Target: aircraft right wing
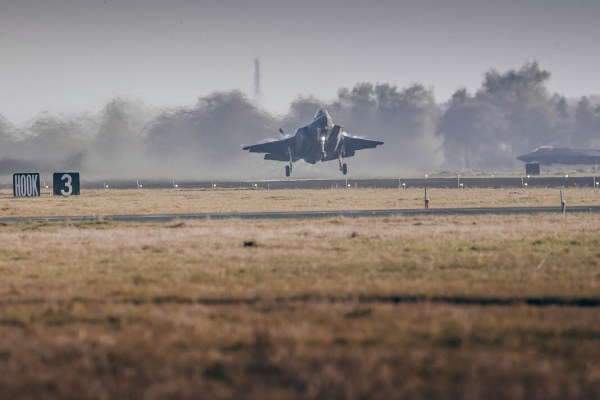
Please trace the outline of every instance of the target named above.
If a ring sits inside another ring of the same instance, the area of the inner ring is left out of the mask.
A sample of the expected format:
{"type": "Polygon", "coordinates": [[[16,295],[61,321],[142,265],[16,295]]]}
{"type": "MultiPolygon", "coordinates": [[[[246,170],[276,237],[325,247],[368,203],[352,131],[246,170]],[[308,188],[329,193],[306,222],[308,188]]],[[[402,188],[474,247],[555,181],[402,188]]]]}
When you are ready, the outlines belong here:
{"type": "Polygon", "coordinates": [[[268,142],[260,144],[252,145],[243,147],[243,150],[247,150],[253,153],[277,153],[286,154],[288,148],[292,147],[293,143],[294,137],[289,137],[281,140],[268,142]]]}
{"type": "MultiPolygon", "coordinates": [[[[288,148],[293,147],[294,138],[293,136],[281,140],[268,142],[260,144],[248,146],[243,147],[243,150],[247,150],[253,153],[266,153],[264,157],[265,160],[285,161],[289,160],[288,148]]],[[[293,160],[296,160],[295,156],[293,160]]]]}
{"type": "Polygon", "coordinates": [[[354,137],[344,135],[343,141],[344,141],[345,150],[348,152],[353,152],[359,150],[366,149],[375,148],[379,145],[383,145],[385,143],[381,141],[370,140],[354,137]]]}

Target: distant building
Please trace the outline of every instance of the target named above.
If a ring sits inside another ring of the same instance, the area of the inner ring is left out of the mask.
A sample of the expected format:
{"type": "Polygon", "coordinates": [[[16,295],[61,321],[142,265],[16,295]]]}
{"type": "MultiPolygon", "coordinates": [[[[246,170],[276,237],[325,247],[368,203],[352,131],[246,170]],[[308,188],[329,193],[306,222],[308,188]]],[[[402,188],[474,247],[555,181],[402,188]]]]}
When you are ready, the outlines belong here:
{"type": "Polygon", "coordinates": [[[528,154],[517,157],[517,159],[528,163],[537,163],[543,165],[561,164],[570,165],[595,165],[600,164],[600,150],[594,149],[559,148],[550,146],[543,146],[528,154]]]}
{"type": "Polygon", "coordinates": [[[592,149],[557,148],[550,146],[543,146],[528,154],[522,155],[516,159],[526,162],[526,175],[539,175],[540,165],[550,165],[554,164],[573,165],[596,165],[600,164],[600,150],[592,149]]]}

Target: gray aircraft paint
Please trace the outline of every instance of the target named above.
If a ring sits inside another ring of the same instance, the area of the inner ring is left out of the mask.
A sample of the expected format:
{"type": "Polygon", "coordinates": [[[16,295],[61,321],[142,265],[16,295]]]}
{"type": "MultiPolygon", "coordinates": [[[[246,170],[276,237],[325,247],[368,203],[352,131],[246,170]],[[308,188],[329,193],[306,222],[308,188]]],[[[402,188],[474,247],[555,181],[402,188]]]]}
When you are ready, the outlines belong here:
{"type": "Polygon", "coordinates": [[[595,165],[600,164],[600,150],[592,149],[557,148],[549,146],[545,146],[537,149],[530,153],[517,157],[520,160],[529,163],[538,163],[544,165],[560,164],[569,165],[595,165]]]}
{"type": "MultiPolygon", "coordinates": [[[[290,165],[286,169],[286,176],[290,175],[293,163],[301,159],[310,164],[314,164],[320,161],[339,160],[340,169],[345,176],[347,172],[347,165],[342,163],[342,159],[354,156],[356,151],[376,147],[384,142],[358,138],[344,135],[343,127],[335,124],[326,109],[319,109],[315,115],[312,122],[307,125],[296,130],[295,135],[281,140],[243,147],[243,150],[247,150],[253,153],[265,153],[264,160],[288,161],[290,165]]],[[[285,134],[281,128],[280,133],[285,134]]]]}

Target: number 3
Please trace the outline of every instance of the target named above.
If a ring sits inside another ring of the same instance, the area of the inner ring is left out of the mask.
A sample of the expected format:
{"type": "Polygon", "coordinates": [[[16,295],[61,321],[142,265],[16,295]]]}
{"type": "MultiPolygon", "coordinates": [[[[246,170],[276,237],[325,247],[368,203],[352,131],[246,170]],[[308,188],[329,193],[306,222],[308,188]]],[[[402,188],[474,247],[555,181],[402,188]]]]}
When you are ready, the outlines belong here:
{"type": "Polygon", "coordinates": [[[61,178],[61,180],[66,180],[65,184],[64,182],[65,187],[68,189],[67,191],[63,190],[61,190],[61,194],[64,196],[69,196],[72,194],[73,190],[73,188],[71,184],[72,183],[72,179],[71,175],[67,174],[64,174],[61,178]]]}

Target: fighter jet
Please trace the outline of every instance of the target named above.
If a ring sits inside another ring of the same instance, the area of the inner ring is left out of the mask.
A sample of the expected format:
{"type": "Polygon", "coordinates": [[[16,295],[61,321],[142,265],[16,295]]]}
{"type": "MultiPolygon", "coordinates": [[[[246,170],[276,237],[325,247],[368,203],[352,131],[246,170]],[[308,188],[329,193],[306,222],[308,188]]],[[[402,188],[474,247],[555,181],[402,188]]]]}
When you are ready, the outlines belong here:
{"type": "MultiPolygon", "coordinates": [[[[319,161],[325,161],[338,160],[340,170],[345,176],[348,170],[347,164],[342,162],[342,159],[354,156],[357,150],[375,148],[384,142],[348,136],[340,125],[334,125],[331,117],[325,109],[319,109],[310,124],[296,130],[295,135],[289,136],[284,139],[243,147],[243,150],[248,150],[252,153],[265,153],[264,160],[286,161],[290,163],[285,168],[286,178],[292,174],[293,163],[301,159],[308,163],[313,164],[319,161]]],[[[284,132],[280,127],[279,132],[284,136],[284,132]]]]}
{"type": "Polygon", "coordinates": [[[571,165],[589,165],[600,164],[600,150],[588,149],[558,148],[550,146],[543,146],[528,154],[517,157],[520,160],[529,163],[538,163],[542,165],[562,164],[571,165]]]}

